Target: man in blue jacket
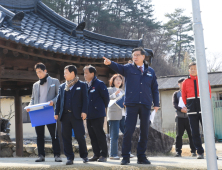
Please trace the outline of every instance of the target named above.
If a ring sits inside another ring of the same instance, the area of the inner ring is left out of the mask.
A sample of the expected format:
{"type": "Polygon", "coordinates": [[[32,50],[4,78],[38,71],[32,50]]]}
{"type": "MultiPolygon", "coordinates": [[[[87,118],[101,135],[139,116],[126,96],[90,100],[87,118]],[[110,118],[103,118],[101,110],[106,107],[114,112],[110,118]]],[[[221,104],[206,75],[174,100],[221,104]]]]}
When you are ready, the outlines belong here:
{"type": "Polygon", "coordinates": [[[84,77],[88,84],[88,89],[89,103],[88,107],[87,124],[88,131],[91,141],[92,148],[94,153],[94,156],[88,160],[91,161],[106,162],[107,160],[108,151],[105,132],[104,132],[103,128],[104,122],[104,117],[106,117],[105,107],[106,108],[107,108],[109,101],[109,94],[106,86],[101,80],[97,79],[96,74],[96,68],[90,65],[84,67],[84,77]]]}
{"type": "Polygon", "coordinates": [[[72,145],[72,129],[74,129],[75,137],[78,142],[79,146],[79,150],[80,156],[83,160],[84,163],[88,162],[88,157],[87,159],[88,154],[86,145],[85,136],[85,131],[83,123],[83,120],[86,119],[88,110],[88,103],[87,84],[79,80],[79,77],[77,77],[77,67],[73,65],[69,65],[64,68],[64,75],[66,82],[60,85],[58,94],[57,99],[55,114],[55,119],[57,120],[59,118],[62,124],[62,135],[64,148],[64,152],[67,158],[66,166],[73,164],[74,156],[72,145]]]}
{"type": "Polygon", "coordinates": [[[132,53],[132,57],[133,63],[129,63],[125,65],[121,65],[110,60],[104,57],[104,64],[107,65],[116,72],[124,76],[125,78],[125,102],[127,115],[126,115],[124,135],[123,139],[122,150],[122,154],[123,158],[121,162],[122,166],[130,163],[130,158],[131,142],[132,136],[136,126],[138,114],[140,119],[140,137],[138,143],[137,150],[138,164],[150,164],[150,161],[146,157],[145,153],[147,146],[148,138],[149,120],[151,107],[153,101],[154,105],[154,110],[157,111],[159,107],[159,96],[158,85],[156,80],[156,76],[154,71],[148,64],[145,60],[145,50],[140,47],[133,49],[132,53]]]}

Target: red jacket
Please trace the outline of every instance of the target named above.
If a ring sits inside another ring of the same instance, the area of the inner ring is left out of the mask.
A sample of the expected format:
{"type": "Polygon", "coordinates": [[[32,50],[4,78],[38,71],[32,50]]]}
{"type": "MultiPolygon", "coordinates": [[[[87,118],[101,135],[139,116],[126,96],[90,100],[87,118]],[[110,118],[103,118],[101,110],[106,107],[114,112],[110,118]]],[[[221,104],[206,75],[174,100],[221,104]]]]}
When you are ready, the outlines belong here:
{"type": "MultiPolygon", "coordinates": [[[[185,79],[182,85],[182,98],[185,105],[187,106],[188,110],[188,115],[190,110],[191,113],[198,112],[200,112],[200,102],[196,100],[195,99],[195,90],[194,85],[196,79],[196,81],[197,97],[199,101],[199,92],[198,77],[196,76],[191,76],[190,74],[189,78],[185,79]],[[195,100],[195,102],[193,101],[195,100]],[[194,106],[195,105],[197,106],[194,106]]],[[[209,82],[209,86],[210,98],[211,96],[211,89],[210,84],[209,82]]]]}
{"type": "MultiPolygon", "coordinates": [[[[197,95],[199,98],[199,89],[198,80],[198,76],[191,76],[190,74],[189,78],[185,79],[183,83],[182,84],[182,98],[185,105],[187,104],[187,101],[185,101],[189,98],[195,97],[194,84],[194,80],[196,80],[197,86],[197,95]]],[[[208,83],[209,81],[209,85],[210,99],[211,97],[211,88],[209,80],[208,83]]]]}

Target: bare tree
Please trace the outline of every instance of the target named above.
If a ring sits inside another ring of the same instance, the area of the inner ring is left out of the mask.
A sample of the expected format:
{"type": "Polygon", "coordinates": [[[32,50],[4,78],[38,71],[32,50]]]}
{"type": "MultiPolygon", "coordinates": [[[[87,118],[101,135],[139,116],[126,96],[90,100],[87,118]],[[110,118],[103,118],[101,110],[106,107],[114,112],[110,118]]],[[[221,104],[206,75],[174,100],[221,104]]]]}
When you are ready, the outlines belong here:
{"type": "Polygon", "coordinates": [[[207,56],[207,60],[206,58],[207,64],[208,73],[209,72],[215,72],[220,71],[222,70],[221,66],[222,68],[222,54],[218,53],[208,53],[207,56]]]}

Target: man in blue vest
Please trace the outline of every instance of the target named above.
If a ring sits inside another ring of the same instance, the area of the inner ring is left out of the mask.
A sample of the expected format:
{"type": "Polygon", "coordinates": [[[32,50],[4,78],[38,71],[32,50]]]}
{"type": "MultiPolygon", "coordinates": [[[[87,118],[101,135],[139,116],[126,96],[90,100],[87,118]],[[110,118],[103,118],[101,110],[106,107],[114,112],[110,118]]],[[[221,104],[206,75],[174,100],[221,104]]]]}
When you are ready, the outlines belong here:
{"type": "Polygon", "coordinates": [[[80,81],[77,75],[77,68],[73,65],[69,65],[64,68],[64,75],[66,82],[60,85],[58,94],[57,99],[55,114],[55,119],[60,119],[62,126],[62,135],[64,148],[64,152],[67,158],[66,165],[73,165],[74,155],[72,145],[72,129],[74,129],[75,139],[78,140],[80,157],[83,159],[83,163],[89,162],[87,157],[88,155],[85,138],[85,131],[83,123],[83,120],[86,119],[87,114],[88,110],[88,100],[87,87],[86,83],[80,81]]]}
{"type": "Polygon", "coordinates": [[[89,136],[91,140],[92,150],[93,148],[94,156],[88,160],[91,161],[106,162],[107,160],[108,151],[105,132],[104,132],[103,128],[104,122],[104,117],[106,117],[105,107],[106,108],[107,108],[109,101],[109,94],[106,85],[101,80],[97,79],[96,74],[96,68],[90,65],[84,67],[84,77],[86,81],[88,84],[88,91],[89,101],[88,110],[87,121],[87,125],[89,136]]]}
{"type": "Polygon", "coordinates": [[[137,151],[137,159],[138,157],[137,164],[150,164],[150,161],[146,157],[145,151],[146,151],[148,139],[149,120],[151,107],[153,101],[154,105],[154,110],[157,111],[159,107],[159,96],[158,85],[156,80],[156,76],[154,71],[148,64],[145,60],[145,51],[142,47],[137,48],[133,49],[132,53],[132,57],[133,63],[129,63],[125,65],[121,65],[110,60],[104,57],[104,64],[108,66],[116,72],[124,76],[125,78],[125,100],[124,102],[126,106],[126,114],[125,127],[122,148],[122,154],[123,158],[120,165],[125,165],[130,163],[130,158],[131,142],[132,136],[136,126],[138,114],[140,119],[140,137],[138,142],[137,151]]]}

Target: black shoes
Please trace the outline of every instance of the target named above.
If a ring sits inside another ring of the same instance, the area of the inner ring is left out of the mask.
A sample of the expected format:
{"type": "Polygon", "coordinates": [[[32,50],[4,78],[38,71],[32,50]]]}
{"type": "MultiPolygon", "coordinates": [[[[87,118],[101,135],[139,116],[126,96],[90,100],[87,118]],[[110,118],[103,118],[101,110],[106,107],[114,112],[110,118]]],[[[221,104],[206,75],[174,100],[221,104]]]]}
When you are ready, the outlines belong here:
{"type": "Polygon", "coordinates": [[[123,158],[121,162],[121,165],[126,165],[130,163],[130,159],[128,158],[123,158]]]}
{"type": "Polygon", "coordinates": [[[81,159],[83,159],[83,163],[85,163],[89,162],[89,161],[88,157],[84,158],[81,159]]]}
{"type": "Polygon", "coordinates": [[[106,162],[107,160],[107,158],[102,156],[100,156],[98,160],[98,162],[106,162]]]}
{"type": "Polygon", "coordinates": [[[88,161],[91,162],[96,161],[100,158],[96,156],[91,157],[88,161]]]}
{"type": "Polygon", "coordinates": [[[177,153],[176,154],[174,157],[181,157],[181,154],[177,153]]]}
{"type": "Polygon", "coordinates": [[[55,162],[62,162],[62,160],[60,156],[58,155],[56,155],[55,158],[55,162]]]}
{"type": "Polygon", "coordinates": [[[73,160],[68,160],[66,163],[66,165],[72,165],[73,164],[73,160]]]}
{"type": "Polygon", "coordinates": [[[41,155],[39,155],[39,158],[34,161],[37,162],[44,162],[45,161],[45,157],[41,155]]]}
{"type": "Polygon", "coordinates": [[[151,162],[145,157],[141,157],[143,158],[138,158],[137,163],[138,164],[151,164],[151,162]]]}

